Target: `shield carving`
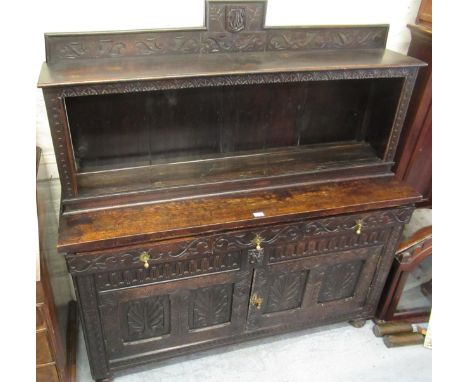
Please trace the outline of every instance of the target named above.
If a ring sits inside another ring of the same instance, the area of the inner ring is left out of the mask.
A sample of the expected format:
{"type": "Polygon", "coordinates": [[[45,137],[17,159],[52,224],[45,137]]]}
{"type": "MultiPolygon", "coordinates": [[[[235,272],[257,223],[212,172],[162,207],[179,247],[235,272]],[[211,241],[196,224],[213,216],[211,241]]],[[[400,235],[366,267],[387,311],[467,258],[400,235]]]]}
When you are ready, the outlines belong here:
{"type": "Polygon", "coordinates": [[[227,6],[226,9],[226,29],[231,32],[239,32],[245,29],[245,16],[246,12],[244,7],[239,7],[227,6]]]}

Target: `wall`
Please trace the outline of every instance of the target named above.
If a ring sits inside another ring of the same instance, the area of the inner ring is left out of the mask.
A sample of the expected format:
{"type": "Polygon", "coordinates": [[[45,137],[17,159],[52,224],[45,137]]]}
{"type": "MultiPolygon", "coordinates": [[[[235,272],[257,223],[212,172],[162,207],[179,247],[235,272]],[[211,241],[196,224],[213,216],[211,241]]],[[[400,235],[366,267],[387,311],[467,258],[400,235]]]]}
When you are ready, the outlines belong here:
{"type": "MultiPolygon", "coordinates": [[[[43,32],[67,32],[109,30],[191,27],[202,26],[204,18],[204,0],[176,0],[154,1],[133,0],[129,2],[119,2],[104,0],[97,1],[81,0],[79,6],[70,11],[65,1],[48,0],[44,4],[54,10],[50,13],[46,12],[42,15],[37,33],[33,37],[35,43],[43,45],[42,36],[43,32]]],[[[270,26],[291,25],[357,24],[391,24],[387,48],[406,54],[409,45],[410,35],[406,25],[414,22],[421,0],[354,0],[350,1],[340,0],[315,1],[307,0],[269,0],[267,9],[266,24],[270,26]]],[[[39,175],[39,179],[57,179],[58,175],[42,93],[38,89],[37,96],[37,129],[36,137],[37,143],[44,151],[39,175]]],[[[53,189],[56,201],[60,199],[58,182],[54,182],[53,189]]],[[[38,69],[45,56],[37,57],[38,69]]]]}

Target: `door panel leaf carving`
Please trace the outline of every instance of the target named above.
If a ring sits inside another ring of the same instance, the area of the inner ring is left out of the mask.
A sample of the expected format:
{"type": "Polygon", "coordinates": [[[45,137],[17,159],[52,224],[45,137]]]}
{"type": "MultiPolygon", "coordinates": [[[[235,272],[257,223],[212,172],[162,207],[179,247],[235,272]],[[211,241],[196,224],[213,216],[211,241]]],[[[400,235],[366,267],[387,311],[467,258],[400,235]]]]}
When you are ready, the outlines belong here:
{"type": "Polygon", "coordinates": [[[132,305],[131,305],[127,313],[128,323],[129,332],[131,336],[136,336],[138,337],[142,335],[145,329],[144,305],[138,302],[132,305]]]}
{"type": "Polygon", "coordinates": [[[201,328],[229,322],[231,318],[231,310],[233,290],[232,284],[224,285],[199,289],[192,292],[192,296],[189,314],[189,328],[194,329],[201,328]]]}
{"type": "Polygon", "coordinates": [[[349,263],[339,264],[328,267],[325,272],[325,276],[320,290],[318,302],[320,303],[347,298],[353,296],[360,275],[363,264],[363,261],[357,261],[349,263]]]}
{"type": "Polygon", "coordinates": [[[135,340],[154,337],[169,333],[169,300],[168,296],[158,296],[140,300],[129,302],[123,306],[124,315],[124,326],[126,326],[128,335],[124,337],[128,340],[135,340]]]}
{"type": "Polygon", "coordinates": [[[301,305],[304,288],[308,273],[307,271],[302,271],[289,274],[286,273],[272,276],[274,276],[269,288],[267,304],[264,313],[270,313],[292,309],[298,308],[301,305]]]}

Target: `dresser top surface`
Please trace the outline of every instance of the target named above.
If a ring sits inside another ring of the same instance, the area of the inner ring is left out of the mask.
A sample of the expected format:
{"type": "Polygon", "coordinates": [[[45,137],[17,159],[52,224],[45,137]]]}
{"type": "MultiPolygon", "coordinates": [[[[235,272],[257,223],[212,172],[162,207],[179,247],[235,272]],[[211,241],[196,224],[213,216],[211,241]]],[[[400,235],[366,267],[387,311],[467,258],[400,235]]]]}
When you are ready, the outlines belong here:
{"type": "Polygon", "coordinates": [[[291,52],[263,52],[241,53],[234,54],[224,53],[205,55],[200,54],[147,57],[135,57],[122,59],[78,60],[70,62],[43,63],[38,85],[40,87],[87,85],[135,81],[163,80],[165,79],[237,75],[340,70],[393,68],[425,65],[422,61],[385,49],[357,49],[337,51],[330,50],[291,52]]]}
{"type": "Polygon", "coordinates": [[[351,181],[259,191],[254,193],[225,196],[217,196],[139,205],[61,215],[58,246],[61,251],[72,252],[80,252],[168,239],[218,232],[229,229],[236,229],[316,217],[399,206],[416,202],[420,199],[420,195],[397,180],[383,178],[351,181]],[[261,217],[254,217],[254,213],[260,213],[261,217]]]}
{"type": "Polygon", "coordinates": [[[182,78],[198,78],[218,76],[319,71],[393,68],[425,65],[422,61],[385,49],[355,49],[353,50],[328,50],[230,53],[157,56],[151,57],[114,58],[70,60],[70,62],[44,63],[41,72],[38,83],[39,87],[90,85],[136,81],[143,81],[182,78]]]}

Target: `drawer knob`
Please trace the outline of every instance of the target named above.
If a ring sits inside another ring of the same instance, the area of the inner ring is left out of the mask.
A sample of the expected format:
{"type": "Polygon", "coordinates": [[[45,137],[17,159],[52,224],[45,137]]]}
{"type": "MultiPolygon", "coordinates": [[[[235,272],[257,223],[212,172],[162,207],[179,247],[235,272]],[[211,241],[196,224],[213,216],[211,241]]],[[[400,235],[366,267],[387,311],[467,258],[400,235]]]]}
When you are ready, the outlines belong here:
{"type": "Polygon", "coordinates": [[[142,262],[143,263],[145,268],[147,269],[149,266],[149,265],[148,261],[150,260],[150,256],[148,252],[144,251],[140,254],[139,258],[140,262],[142,262]]]}
{"type": "Polygon", "coordinates": [[[357,221],[356,219],[356,225],[354,226],[355,230],[355,233],[358,235],[360,235],[362,231],[363,221],[362,219],[358,219],[357,221]]]}
{"type": "Polygon", "coordinates": [[[258,251],[262,250],[261,245],[264,240],[259,234],[256,234],[255,238],[252,240],[252,244],[255,245],[255,249],[258,251]]]}
{"type": "Polygon", "coordinates": [[[250,303],[256,307],[257,309],[261,309],[260,308],[263,302],[263,299],[260,297],[255,293],[251,296],[250,301],[250,303]]]}

